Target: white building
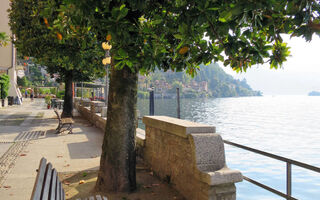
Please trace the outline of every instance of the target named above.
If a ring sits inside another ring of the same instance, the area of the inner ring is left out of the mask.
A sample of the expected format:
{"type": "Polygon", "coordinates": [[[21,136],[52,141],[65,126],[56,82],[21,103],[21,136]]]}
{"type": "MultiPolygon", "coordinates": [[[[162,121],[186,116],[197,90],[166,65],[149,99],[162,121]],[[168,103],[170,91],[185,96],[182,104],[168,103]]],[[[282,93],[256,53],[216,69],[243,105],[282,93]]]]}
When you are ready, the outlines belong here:
{"type": "MultiPolygon", "coordinates": [[[[8,45],[4,47],[0,47],[0,73],[8,73],[8,74],[10,78],[10,83],[9,96],[13,96],[14,98],[19,97],[18,100],[18,104],[22,104],[20,98],[22,97],[19,89],[17,85],[17,77],[15,68],[16,64],[16,51],[13,44],[10,42],[8,42],[8,45]]],[[[8,0],[0,0],[0,32],[5,32],[8,36],[12,36],[9,25],[9,19],[7,10],[10,8],[10,1],[8,0]]]]}

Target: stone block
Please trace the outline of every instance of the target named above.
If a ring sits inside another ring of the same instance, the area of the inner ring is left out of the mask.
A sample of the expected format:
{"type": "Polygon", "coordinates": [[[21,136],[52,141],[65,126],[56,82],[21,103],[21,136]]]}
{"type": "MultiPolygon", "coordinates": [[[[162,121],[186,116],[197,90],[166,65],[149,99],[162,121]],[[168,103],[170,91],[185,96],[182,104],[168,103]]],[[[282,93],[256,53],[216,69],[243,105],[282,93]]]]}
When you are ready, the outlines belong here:
{"type": "Polygon", "coordinates": [[[160,178],[165,180],[169,179],[172,184],[186,199],[209,200],[234,200],[236,192],[234,183],[242,180],[242,176],[239,171],[229,169],[226,164],[223,141],[220,135],[215,133],[215,127],[200,124],[163,116],[149,116],[143,118],[146,128],[143,152],[144,160],[151,166],[153,170],[160,178]]]}
{"type": "Polygon", "coordinates": [[[90,109],[92,113],[101,113],[101,108],[105,106],[105,103],[100,101],[91,101],[90,104],[90,109]]]}
{"type": "Polygon", "coordinates": [[[102,107],[101,110],[101,117],[105,118],[106,116],[107,118],[107,107],[102,107]]]}
{"type": "Polygon", "coordinates": [[[81,101],[81,97],[75,97],[73,98],[74,102],[80,102],[81,101]]]}
{"type": "Polygon", "coordinates": [[[86,107],[90,107],[90,104],[91,100],[89,99],[84,99],[80,100],[80,102],[81,106],[86,107]]]}
{"type": "Polygon", "coordinates": [[[193,133],[193,134],[200,133],[214,133],[215,131],[215,127],[194,122],[192,122],[175,118],[164,116],[146,116],[144,117],[143,118],[143,123],[148,126],[156,128],[163,131],[169,132],[170,134],[174,134],[179,136],[182,137],[187,137],[188,134],[193,133]]]}

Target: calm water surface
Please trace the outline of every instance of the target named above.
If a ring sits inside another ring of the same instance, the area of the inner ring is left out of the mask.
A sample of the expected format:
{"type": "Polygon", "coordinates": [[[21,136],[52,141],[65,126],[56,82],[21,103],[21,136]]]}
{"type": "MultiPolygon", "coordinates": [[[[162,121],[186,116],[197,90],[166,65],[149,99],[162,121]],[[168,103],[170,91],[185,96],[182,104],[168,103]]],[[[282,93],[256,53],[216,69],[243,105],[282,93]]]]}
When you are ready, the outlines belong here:
{"type": "MultiPolygon", "coordinates": [[[[222,98],[212,99],[181,99],[181,118],[197,122],[216,126],[217,132],[221,134],[224,139],[272,153],[319,167],[320,167],[320,97],[298,96],[266,96],[264,97],[222,98]]],[[[278,161],[227,145],[225,145],[227,162],[228,167],[239,170],[245,175],[258,181],[268,185],[285,193],[286,191],[286,164],[282,162],[278,161]]],[[[293,195],[295,198],[308,200],[320,200],[320,174],[297,167],[293,166],[292,171],[293,189],[293,195]]],[[[245,181],[237,184],[237,199],[242,200],[264,200],[283,199],[271,193],[257,187],[250,183],[245,181]]],[[[164,115],[176,117],[176,100],[161,100],[155,99],[155,115],[164,115]]],[[[149,111],[149,100],[138,100],[138,105],[141,115],[147,115],[149,111]]]]}

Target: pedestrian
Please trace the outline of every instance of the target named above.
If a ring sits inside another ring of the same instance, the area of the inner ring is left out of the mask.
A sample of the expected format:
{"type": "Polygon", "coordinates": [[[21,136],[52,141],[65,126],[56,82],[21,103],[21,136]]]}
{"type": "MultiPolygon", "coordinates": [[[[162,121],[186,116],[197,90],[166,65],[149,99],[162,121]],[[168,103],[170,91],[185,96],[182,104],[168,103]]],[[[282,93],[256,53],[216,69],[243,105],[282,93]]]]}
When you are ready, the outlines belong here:
{"type": "Polygon", "coordinates": [[[33,102],[34,93],[32,89],[31,92],[30,97],[33,102]]]}
{"type": "Polygon", "coordinates": [[[26,99],[28,97],[28,93],[26,89],[25,91],[25,97],[26,99]]]}

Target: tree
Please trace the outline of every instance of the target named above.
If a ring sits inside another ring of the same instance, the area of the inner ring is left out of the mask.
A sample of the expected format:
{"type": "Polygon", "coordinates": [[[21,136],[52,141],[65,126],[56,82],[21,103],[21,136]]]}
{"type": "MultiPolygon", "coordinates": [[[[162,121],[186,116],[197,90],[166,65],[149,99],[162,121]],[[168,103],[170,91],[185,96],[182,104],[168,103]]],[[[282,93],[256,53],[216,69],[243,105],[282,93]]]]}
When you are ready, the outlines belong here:
{"type": "Polygon", "coordinates": [[[169,92],[174,93],[176,93],[177,89],[176,91],[176,88],[179,88],[180,92],[181,93],[182,93],[183,85],[180,81],[175,81],[172,83],[172,87],[169,91],[169,92]]]}
{"type": "Polygon", "coordinates": [[[10,78],[7,74],[3,74],[1,75],[0,76],[0,99],[5,99],[8,95],[8,93],[10,85],[10,78]]]}
{"type": "MultiPolygon", "coordinates": [[[[99,40],[108,35],[109,41],[113,47],[111,51],[112,58],[110,80],[110,93],[108,102],[107,125],[103,143],[100,167],[96,188],[98,190],[128,191],[136,189],[135,174],[135,148],[134,144],[137,83],[137,76],[139,72],[145,74],[157,68],[167,70],[180,71],[185,68],[188,74],[194,75],[200,64],[215,61],[220,61],[238,71],[245,71],[248,67],[260,63],[269,63],[272,68],[279,68],[289,55],[289,47],[283,42],[281,34],[286,33],[296,36],[303,36],[307,41],[311,40],[313,33],[319,32],[319,2],[311,0],[271,0],[267,1],[239,0],[200,0],[196,1],[186,0],[169,1],[165,0],[158,1],[108,0],[101,1],[91,0],[64,0],[65,5],[59,7],[64,11],[71,7],[76,8],[72,16],[75,22],[86,20],[99,40]]],[[[65,21],[57,18],[62,27],[68,27],[65,21]]]]}
{"type": "Polygon", "coordinates": [[[26,76],[25,76],[21,78],[19,77],[17,77],[17,82],[18,86],[27,87],[29,87],[31,83],[30,82],[26,76]]]}
{"type": "Polygon", "coordinates": [[[62,28],[53,21],[57,18],[65,21],[65,23],[69,23],[68,13],[73,9],[69,7],[69,11],[64,12],[59,9],[63,0],[12,0],[9,12],[11,30],[15,36],[15,45],[20,54],[27,56],[34,57],[36,63],[46,66],[47,71],[52,75],[56,73],[61,77],[57,81],[65,81],[65,90],[63,111],[62,116],[67,117],[72,116],[73,105],[72,86],[73,81],[88,81],[105,74],[104,66],[101,63],[100,58],[104,53],[97,41],[96,35],[90,34],[88,27],[80,21],[72,22],[72,26],[62,28]]]}

